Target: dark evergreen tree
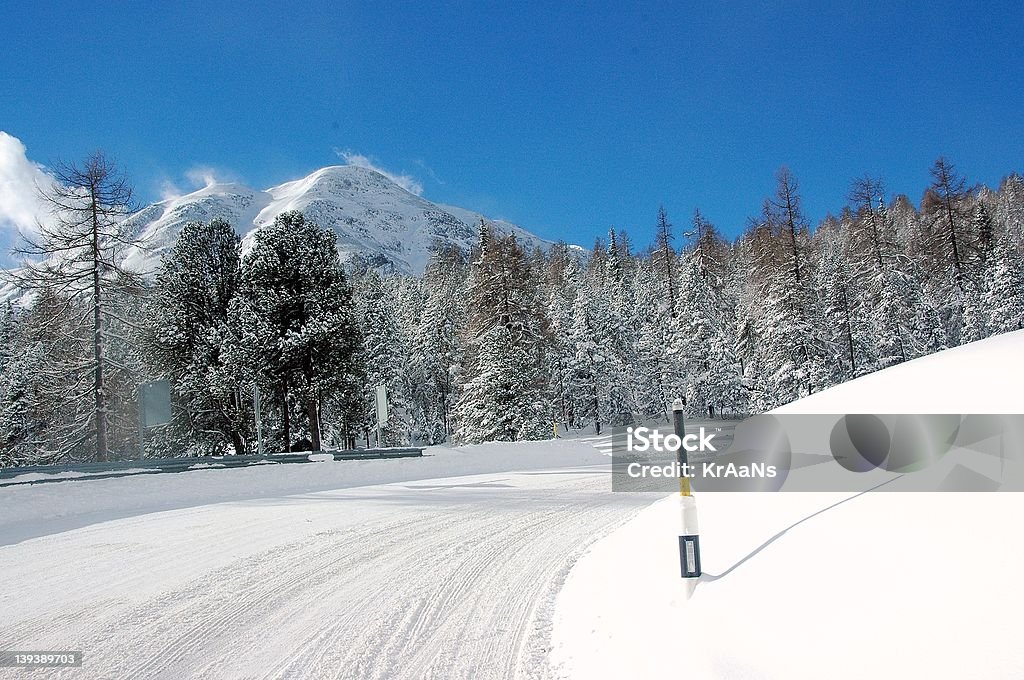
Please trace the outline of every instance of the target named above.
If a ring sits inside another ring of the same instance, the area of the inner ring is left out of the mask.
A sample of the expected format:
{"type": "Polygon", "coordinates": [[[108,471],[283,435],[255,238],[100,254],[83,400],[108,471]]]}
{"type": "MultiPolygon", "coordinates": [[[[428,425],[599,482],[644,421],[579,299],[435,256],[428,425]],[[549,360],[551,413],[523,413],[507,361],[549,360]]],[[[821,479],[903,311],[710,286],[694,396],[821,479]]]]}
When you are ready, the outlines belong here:
{"type": "Polygon", "coordinates": [[[208,223],[189,223],[184,226],[174,247],[162,263],[147,305],[146,357],[153,374],[170,380],[181,407],[174,415],[172,429],[177,432],[176,440],[184,441],[191,450],[218,452],[226,442],[236,454],[246,454],[253,416],[250,406],[251,386],[241,382],[245,377],[226,363],[226,346],[239,331],[232,326],[229,310],[239,284],[240,241],[230,223],[218,219],[208,223]]]}
{"type": "Polygon", "coordinates": [[[674,237],[671,224],[668,219],[667,213],[664,206],[660,206],[658,211],[655,235],[655,245],[657,253],[657,260],[662,276],[666,292],[670,315],[675,317],[676,291],[676,286],[675,282],[676,272],[675,260],[676,254],[672,244],[674,237]]]}
{"type": "MultiPolygon", "coordinates": [[[[231,324],[240,330],[228,349],[231,363],[244,375],[254,375],[270,394],[275,394],[280,411],[283,443],[287,451],[291,446],[293,407],[305,416],[310,445],[314,451],[322,447],[321,436],[322,404],[335,401],[337,393],[365,389],[360,334],[354,316],[352,293],[339,261],[334,233],[309,222],[298,211],[278,215],[273,224],[257,230],[251,251],[242,259],[240,283],[230,311],[231,324]]],[[[346,439],[353,437],[356,418],[349,410],[354,404],[335,405],[342,412],[334,414],[346,439]]]]}

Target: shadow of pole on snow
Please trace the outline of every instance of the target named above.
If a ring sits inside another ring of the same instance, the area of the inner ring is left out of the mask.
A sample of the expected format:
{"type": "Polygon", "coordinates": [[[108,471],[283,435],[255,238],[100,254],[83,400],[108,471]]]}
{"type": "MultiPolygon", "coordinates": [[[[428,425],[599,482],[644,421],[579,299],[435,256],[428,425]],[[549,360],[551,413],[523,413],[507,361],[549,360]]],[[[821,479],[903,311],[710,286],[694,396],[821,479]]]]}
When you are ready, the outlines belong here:
{"type": "Polygon", "coordinates": [[[773,543],[795,527],[842,504],[875,490],[904,476],[900,475],[895,477],[819,510],[799,520],[777,533],[731,566],[719,575],[704,573],[700,578],[700,582],[712,582],[725,577],[773,543]]]}

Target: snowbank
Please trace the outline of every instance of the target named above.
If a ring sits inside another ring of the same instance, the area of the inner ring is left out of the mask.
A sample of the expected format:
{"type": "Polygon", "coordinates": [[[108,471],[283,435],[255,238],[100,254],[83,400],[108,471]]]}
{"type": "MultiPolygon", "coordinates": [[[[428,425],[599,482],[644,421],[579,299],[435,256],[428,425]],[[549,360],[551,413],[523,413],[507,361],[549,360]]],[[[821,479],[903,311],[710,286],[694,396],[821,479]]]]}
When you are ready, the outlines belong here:
{"type": "Polygon", "coordinates": [[[845,496],[833,494],[715,494],[699,497],[704,574],[722,578],[702,581],[690,601],[685,600],[681,583],[676,538],[679,516],[675,497],[658,503],[593,547],[572,571],[558,598],[554,620],[552,663],[559,676],[577,678],[777,678],[786,680],[832,678],[1024,678],[1024,652],[1018,639],[1024,595],[1020,566],[1024,561],[1024,539],[1016,528],[1024,502],[1014,494],[867,494],[838,506],[766,543],[788,526],[845,496]],[[730,567],[763,545],[764,549],[729,573],[730,567]]]}
{"type": "MultiPolygon", "coordinates": [[[[774,494],[708,493],[698,496],[704,576],[691,600],[686,599],[679,573],[677,536],[680,519],[675,496],[660,501],[592,547],[571,572],[556,604],[550,662],[558,677],[705,678],[1024,678],[1024,650],[1019,643],[1019,613],[1024,607],[1024,536],[1018,526],[1024,503],[1018,494],[877,493],[865,494],[784,493],[774,494]]],[[[1024,331],[975,343],[904,364],[834,388],[779,410],[788,413],[1024,413],[1024,398],[1016,387],[1024,376],[1024,331]]]]}
{"type": "Polygon", "coordinates": [[[1024,393],[1020,390],[1024,382],[1024,330],[993,337],[913,360],[836,386],[779,408],[777,413],[909,413],[932,414],[956,413],[987,414],[1024,413],[1024,393]]]}

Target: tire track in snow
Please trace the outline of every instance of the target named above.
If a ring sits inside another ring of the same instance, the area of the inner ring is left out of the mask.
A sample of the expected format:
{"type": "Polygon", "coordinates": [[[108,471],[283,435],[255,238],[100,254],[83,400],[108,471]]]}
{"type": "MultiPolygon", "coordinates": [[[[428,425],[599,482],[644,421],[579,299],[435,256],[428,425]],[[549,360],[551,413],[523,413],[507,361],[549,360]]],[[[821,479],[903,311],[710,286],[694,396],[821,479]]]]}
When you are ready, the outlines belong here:
{"type": "MultiPolygon", "coordinates": [[[[166,553],[148,556],[166,569],[200,563],[197,573],[155,595],[133,599],[130,579],[83,575],[91,595],[92,616],[65,617],[58,609],[4,631],[3,642],[68,641],[87,652],[85,668],[47,673],[50,678],[534,678],[546,675],[546,654],[552,599],[573,561],[595,540],[631,517],[655,497],[610,492],[608,476],[579,470],[536,474],[478,475],[467,484],[407,487],[398,484],[297,497],[287,505],[253,510],[253,522],[216,522],[221,505],[180,511],[192,540],[169,534],[166,553]],[[265,546],[246,546],[247,532],[258,531],[265,546]],[[317,530],[303,533],[312,511],[317,530]]],[[[110,524],[120,534],[146,530],[148,515],[110,524]]],[[[132,570],[132,554],[123,547],[109,549],[124,569],[132,570]]],[[[160,527],[174,534],[174,513],[163,513],[160,527]]]]}

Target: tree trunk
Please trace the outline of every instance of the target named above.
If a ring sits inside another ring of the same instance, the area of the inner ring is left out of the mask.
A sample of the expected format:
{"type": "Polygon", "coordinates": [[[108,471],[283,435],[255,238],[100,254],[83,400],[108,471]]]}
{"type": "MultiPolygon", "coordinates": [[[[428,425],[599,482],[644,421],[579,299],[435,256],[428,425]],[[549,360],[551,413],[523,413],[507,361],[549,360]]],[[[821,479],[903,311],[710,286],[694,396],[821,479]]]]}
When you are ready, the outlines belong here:
{"type": "Polygon", "coordinates": [[[306,405],[311,439],[310,438],[312,451],[316,452],[321,451],[321,437],[317,401],[313,396],[307,399],[306,405]]]}
{"type": "Polygon", "coordinates": [[[318,400],[313,389],[314,379],[313,365],[311,360],[308,356],[304,361],[303,371],[306,385],[306,389],[309,394],[306,400],[306,409],[309,426],[311,447],[312,451],[316,452],[321,450],[321,437],[319,416],[318,409],[318,400]]]}
{"type": "Polygon", "coordinates": [[[665,259],[666,273],[666,278],[669,294],[670,314],[674,319],[676,315],[675,306],[675,295],[674,280],[672,264],[672,253],[666,239],[663,249],[663,254],[665,259]]]}
{"type": "Polygon", "coordinates": [[[93,297],[93,350],[95,366],[94,371],[94,415],[96,434],[96,460],[102,462],[108,459],[107,425],[106,418],[106,402],[103,367],[103,357],[101,295],[101,267],[99,219],[96,202],[95,193],[92,200],[92,252],[93,258],[92,275],[93,297]]]}
{"type": "Polygon", "coordinates": [[[790,231],[792,247],[793,265],[793,273],[795,282],[798,286],[801,279],[800,274],[799,259],[797,243],[797,237],[795,224],[791,223],[790,226],[790,231]]]}
{"type": "Polygon", "coordinates": [[[952,208],[948,192],[947,192],[944,202],[948,223],[955,275],[956,284],[958,289],[961,294],[964,292],[962,268],[952,208]]]}
{"type": "Polygon", "coordinates": [[[244,455],[246,452],[244,442],[240,434],[236,431],[231,431],[229,435],[236,455],[244,455]]]}
{"type": "Polygon", "coordinates": [[[442,416],[442,421],[443,429],[446,439],[450,433],[449,424],[448,401],[448,393],[444,386],[442,386],[440,392],[440,404],[442,416]]]}
{"type": "Polygon", "coordinates": [[[882,245],[880,242],[882,238],[878,229],[878,225],[875,221],[875,211],[868,207],[868,219],[871,220],[871,247],[874,252],[875,261],[878,265],[879,272],[882,268],[882,245]]]}
{"type": "Polygon", "coordinates": [[[282,389],[281,397],[282,409],[282,419],[284,439],[284,448],[285,452],[291,452],[291,443],[290,420],[287,393],[288,395],[287,384],[282,389]]]}
{"type": "Polygon", "coordinates": [[[792,198],[792,194],[788,183],[784,185],[787,226],[791,237],[791,242],[793,262],[793,273],[795,282],[798,286],[801,280],[798,248],[797,241],[797,227],[796,223],[797,217],[792,198]]]}
{"type": "Polygon", "coordinates": [[[849,302],[847,291],[844,285],[842,291],[843,295],[844,311],[846,324],[846,333],[851,365],[851,377],[856,377],[856,365],[854,347],[852,336],[852,326],[850,317],[849,302]]]}

